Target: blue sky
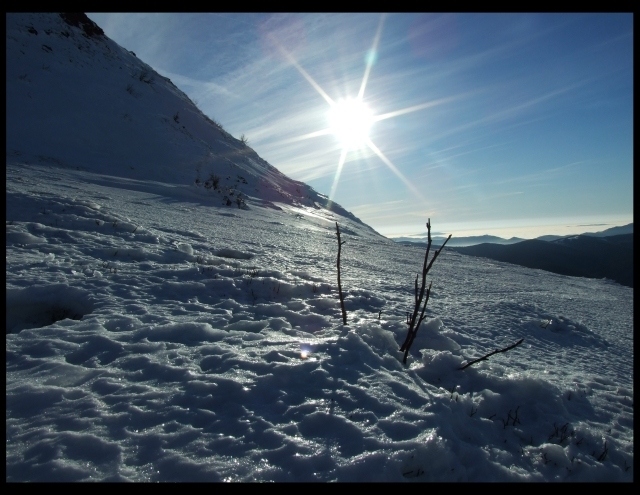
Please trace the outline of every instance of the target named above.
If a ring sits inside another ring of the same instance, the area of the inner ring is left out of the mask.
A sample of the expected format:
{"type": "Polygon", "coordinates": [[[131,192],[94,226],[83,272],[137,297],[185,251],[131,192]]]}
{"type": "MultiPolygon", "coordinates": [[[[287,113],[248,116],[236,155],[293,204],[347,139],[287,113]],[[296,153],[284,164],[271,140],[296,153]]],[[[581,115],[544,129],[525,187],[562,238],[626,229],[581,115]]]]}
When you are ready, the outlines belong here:
{"type": "Polygon", "coordinates": [[[111,38],[175,83],[207,114],[237,138],[244,133],[251,147],[262,157],[294,179],[301,180],[335,200],[385,236],[422,234],[428,216],[435,231],[460,236],[486,234],[532,238],[544,234],[567,234],[598,230],[633,222],[633,15],[629,14],[90,14],[111,38]],[[342,141],[328,129],[330,103],[360,95],[374,116],[366,144],[344,152],[342,141]]]}

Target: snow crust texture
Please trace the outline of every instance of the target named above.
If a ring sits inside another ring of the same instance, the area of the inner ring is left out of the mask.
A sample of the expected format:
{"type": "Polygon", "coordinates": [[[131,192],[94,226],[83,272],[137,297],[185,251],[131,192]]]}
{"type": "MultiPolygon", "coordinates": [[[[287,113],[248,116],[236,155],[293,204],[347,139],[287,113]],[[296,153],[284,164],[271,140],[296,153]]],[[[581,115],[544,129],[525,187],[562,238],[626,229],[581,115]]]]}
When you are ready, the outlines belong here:
{"type": "Polygon", "coordinates": [[[64,18],[56,14],[7,14],[6,283],[6,481],[633,481],[633,289],[609,281],[568,277],[467,256],[444,249],[428,276],[433,285],[426,318],[404,367],[399,347],[406,335],[406,312],[412,309],[414,277],[422,267],[423,249],[391,242],[306,185],[286,177],[201,112],[172,83],[79,17],[64,18]],[[342,234],[342,282],[349,325],[342,326],[336,282],[336,221],[342,234]],[[524,344],[460,371],[463,364],[523,338],[524,344]]]}
{"type": "Polygon", "coordinates": [[[629,481],[633,479],[632,289],[607,281],[567,277],[464,256],[445,250],[432,269],[433,287],[427,318],[416,339],[406,368],[398,348],[406,333],[405,314],[411,302],[413,277],[425,254],[419,248],[398,245],[373,234],[359,224],[329,212],[282,206],[282,210],[209,206],[167,195],[176,188],[159,184],[135,190],[86,172],[15,163],[7,165],[7,410],[7,481],[124,481],[629,481]],[[335,279],[335,220],[346,227],[342,261],[349,325],[342,326],[335,279]],[[464,363],[524,337],[522,346],[459,371],[464,363]]]}

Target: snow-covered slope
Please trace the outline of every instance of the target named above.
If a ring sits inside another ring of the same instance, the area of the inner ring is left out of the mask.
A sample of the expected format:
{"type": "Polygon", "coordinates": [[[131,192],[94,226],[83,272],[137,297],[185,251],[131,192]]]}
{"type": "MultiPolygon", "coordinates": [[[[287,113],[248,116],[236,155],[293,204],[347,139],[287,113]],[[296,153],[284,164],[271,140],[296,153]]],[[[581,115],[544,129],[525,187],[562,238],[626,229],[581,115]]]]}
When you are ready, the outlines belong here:
{"type": "Polygon", "coordinates": [[[10,14],[6,16],[7,40],[7,141],[7,157],[18,157],[24,162],[49,164],[130,179],[130,188],[141,187],[138,181],[158,181],[178,186],[210,186],[212,174],[218,178],[215,186],[208,189],[210,201],[217,204],[272,205],[277,202],[316,209],[328,209],[359,222],[357,218],[307,185],[287,177],[257,155],[249,146],[230,135],[200,111],[184,93],[133,54],[106,37],[98,26],[83,15],[35,14],[10,14]]]}
{"type": "MultiPolygon", "coordinates": [[[[6,172],[6,480],[17,481],[634,481],[633,290],[610,281],[574,278],[466,256],[444,249],[428,277],[434,283],[425,320],[404,366],[399,348],[406,335],[406,312],[412,307],[414,274],[422,267],[424,250],[387,241],[349,215],[308,204],[292,182],[264,164],[265,186],[258,180],[260,160],[212,124],[200,143],[180,131],[163,102],[187,100],[166,82],[134,84],[141,97],[106,86],[115,95],[108,105],[94,105],[87,82],[115,77],[95,60],[127,60],[137,71],[143,64],[107,40],[85,39],[81,27],[66,27],[53,15],[7,15],[7,106],[8,147],[6,172]],[[224,166],[246,179],[233,184],[247,196],[248,208],[222,204],[225,194],[193,183],[197,166],[224,166]],[[50,63],[70,86],[49,95],[84,95],[85,108],[49,100],[42,59],[58,51],[71,59],[50,63]],[[110,107],[127,108],[132,123],[145,120],[154,130],[136,127],[142,140],[127,141],[127,132],[112,131],[110,107]],[[349,325],[342,325],[337,293],[335,220],[342,230],[342,279],[349,325]],[[461,365],[525,338],[521,345],[460,370],[461,365]],[[72,39],[83,49],[63,44],[72,39]]],[[[189,105],[193,121],[192,136],[204,119],[189,105]]]]}

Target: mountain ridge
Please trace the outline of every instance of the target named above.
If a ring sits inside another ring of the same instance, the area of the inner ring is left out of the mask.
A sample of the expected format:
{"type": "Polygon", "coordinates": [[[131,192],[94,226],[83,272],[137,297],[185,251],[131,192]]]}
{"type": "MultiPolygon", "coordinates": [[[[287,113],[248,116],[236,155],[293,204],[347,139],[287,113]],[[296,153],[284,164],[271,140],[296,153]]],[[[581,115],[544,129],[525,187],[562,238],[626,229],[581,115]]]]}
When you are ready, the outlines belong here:
{"type": "MultiPolygon", "coordinates": [[[[450,247],[457,246],[461,247],[466,246],[484,243],[507,244],[511,244],[525,240],[524,238],[513,237],[509,239],[505,239],[497,236],[489,235],[482,235],[480,236],[474,236],[454,237],[454,235],[446,245],[450,247]]],[[[426,244],[428,238],[426,237],[397,237],[392,239],[393,241],[404,244],[426,244]]],[[[432,243],[435,245],[441,245],[446,240],[447,236],[432,236],[432,243]]]]}
{"type": "MultiPolygon", "coordinates": [[[[233,137],[219,124],[204,114],[185,93],[134,54],[107,37],[99,27],[84,14],[7,14],[7,123],[7,160],[84,170],[131,180],[130,187],[138,187],[135,181],[156,180],[187,188],[200,187],[208,189],[208,200],[226,206],[262,206],[280,209],[279,204],[315,210],[323,209],[359,223],[374,235],[381,236],[350,212],[304,183],[291,179],[263,159],[243,141],[233,137]],[[158,178],[146,176],[148,168],[138,164],[152,162],[158,178]]],[[[327,214],[327,224],[333,219],[327,214]]]]}
{"type": "MultiPolygon", "coordinates": [[[[496,236],[484,234],[486,235],[474,236],[451,237],[453,238],[446,244],[450,247],[463,247],[486,243],[500,244],[503,245],[513,244],[527,240],[523,238],[513,237],[507,239],[496,236]]],[[[617,226],[597,232],[585,232],[577,235],[604,237],[616,235],[633,233],[633,223],[621,226],[617,226]]],[[[398,237],[392,238],[393,241],[403,244],[426,244],[427,238],[426,234],[420,237],[398,237]]],[[[559,239],[575,237],[576,234],[562,236],[558,235],[544,235],[536,237],[535,240],[554,241],[559,239]]],[[[435,245],[441,245],[447,237],[439,235],[432,235],[432,243],[435,245]]]]}
{"type": "Polygon", "coordinates": [[[488,243],[465,247],[452,247],[451,249],[460,253],[547,271],[563,275],[596,278],[607,278],[633,288],[633,234],[621,234],[612,236],[602,237],[583,235],[575,236],[549,241],[535,239],[509,245],[501,245],[488,243]]]}

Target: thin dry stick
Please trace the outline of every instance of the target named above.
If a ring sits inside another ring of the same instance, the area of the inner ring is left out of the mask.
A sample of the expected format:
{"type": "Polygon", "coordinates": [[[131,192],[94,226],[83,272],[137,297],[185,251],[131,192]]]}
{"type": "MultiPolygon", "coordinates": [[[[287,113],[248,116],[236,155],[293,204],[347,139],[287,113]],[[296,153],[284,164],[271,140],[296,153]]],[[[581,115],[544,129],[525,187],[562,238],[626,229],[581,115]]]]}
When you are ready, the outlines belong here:
{"type": "Polygon", "coordinates": [[[425,317],[424,315],[426,308],[430,295],[432,284],[431,282],[426,292],[426,295],[420,318],[419,317],[418,322],[414,331],[408,334],[407,339],[403,361],[406,364],[407,359],[409,350],[414,340],[418,330],[421,323],[425,317]]]}
{"type": "Polygon", "coordinates": [[[425,296],[426,277],[434,262],[451,237],[450,234],[439,249],[435,252],[431,262],[427,262],[432,241],[430,231],[430,219],[428,219],[427,225],[428,233],[428,242],[423,266],[420,290],[418,292],[418,280],[419,274],[417,274],[414,284],[414,293],[415,303],[413,312],[407,322],[409,326],[408,333],[406,338],[400,349],[404,353],[403,363],[406,364],[408,353],[422,321],[424,320],[427,303],[430,295],[431,283],[426,291],[426,300],[425,296]],[[419,317],[417,316],[422,306],[422,309],[419,317]],[[422,302],[424,298],[424,305],[422,302]]]}
{"type": "Polygon", "coordinates": [[[495,350],[480,358],[471,361],[464,366],[457,369],[462,370],[480,361],[485,360],[489,357],[497,353],[502,353],[514,348],[519,345],[524,341],[524,337],[514,344],[499,350],[495,350]]]}
{"type": "Polygon", "coordinates": [[[343,323],[345,326],[347,323],[347,317],[345,308],[344,303],[344,298],[341,285],[340,270],[340,266],[341,246],[347,241],[341,241],[339,227],[336,221],[336,229],[338,244],[337,267],[337,277],[339,293],[340,304],[342,313],[343,323]]]}

